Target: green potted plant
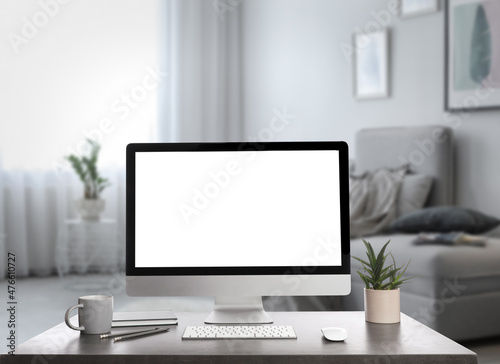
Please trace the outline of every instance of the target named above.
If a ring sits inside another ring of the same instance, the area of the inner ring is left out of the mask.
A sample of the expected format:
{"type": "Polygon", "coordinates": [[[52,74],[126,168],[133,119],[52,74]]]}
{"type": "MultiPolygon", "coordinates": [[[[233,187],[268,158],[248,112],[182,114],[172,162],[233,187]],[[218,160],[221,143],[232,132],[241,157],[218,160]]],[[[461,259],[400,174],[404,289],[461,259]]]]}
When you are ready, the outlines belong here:
{"type": "Polygon", "coordinates": [[[407,269],[410,262],[403,266],[397,267],[395,260],[391,253],[386,254],[385,252],[390,240],[384,245],[378,253],[375,252],[371,244],[363,239],[366,249],[367,260],[356,257],[352,257],[362,263],[363,271],[357,271],[357,272],[365,284],[364,292],[365,314],[366,321],[376,323],[396,323],[400,322],[400,286],[411,278],[402,278],[407,269]],[[386,264],[386,260],[390,254],[393,263],[386,264]]]}
{"type": "Polygon", "coordinates": [[[88,156],[77,156],[73,154],[65,157],[70,163],[73,169],[84,185],[84,196],[76,201],[76,207],[80,215],[83,220],[99,220],[101,212],[104,210],[105,202],[100,196],[101,192],[110,184],[107,179],[102,177],[99,173],[97,168],[97,164],[100,146],[96,141],[90,139],[86,139],[90,147],[90,152],[88,156]]]}

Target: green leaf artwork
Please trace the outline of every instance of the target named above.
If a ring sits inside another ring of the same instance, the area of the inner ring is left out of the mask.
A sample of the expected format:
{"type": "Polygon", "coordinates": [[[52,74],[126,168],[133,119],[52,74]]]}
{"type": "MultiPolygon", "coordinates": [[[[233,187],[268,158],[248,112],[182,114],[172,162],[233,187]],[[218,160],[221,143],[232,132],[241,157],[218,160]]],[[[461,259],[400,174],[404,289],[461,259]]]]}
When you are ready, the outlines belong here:
{"type": "Polygon", "coordinates": [[[479,5],[476,10],[472,34],[470,58],[470,75],[472,79],[478,83],[482,83],[484,79],[488,76],[490,72],[492,51],[491,42],[491,33],[486,13],[483,6],[479,5]]]}

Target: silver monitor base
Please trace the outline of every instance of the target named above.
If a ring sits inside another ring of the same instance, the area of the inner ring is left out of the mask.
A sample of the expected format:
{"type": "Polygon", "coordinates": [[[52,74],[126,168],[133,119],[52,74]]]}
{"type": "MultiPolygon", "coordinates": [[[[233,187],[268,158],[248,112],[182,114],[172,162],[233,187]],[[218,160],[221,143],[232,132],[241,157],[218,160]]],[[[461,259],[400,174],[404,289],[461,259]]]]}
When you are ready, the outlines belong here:
{"type": "Polygon", "coordinates": [[[264,310],[262,302],[262,297],[258,296],[240,297],[235,297],[217,296],[215,299],[215,304],[212,313],[205,319],[205,323],[210,324],[261,324],[272,323],[273,320],[264,310]]]}

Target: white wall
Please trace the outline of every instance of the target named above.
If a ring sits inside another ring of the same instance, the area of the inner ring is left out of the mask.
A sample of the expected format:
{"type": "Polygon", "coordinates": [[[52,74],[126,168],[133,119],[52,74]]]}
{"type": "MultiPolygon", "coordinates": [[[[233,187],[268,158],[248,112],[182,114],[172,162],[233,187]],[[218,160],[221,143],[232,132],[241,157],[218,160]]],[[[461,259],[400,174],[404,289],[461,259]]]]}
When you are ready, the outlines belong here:
{"type": "MultiPolygon", "coordinates": [[[[350,43],[353,30],[357,27],[364,29],[375,16],[388,7],[388,0],[335,1],[331,0],[247,0],[236,6],[237,11],[225,12],[225,22],[232,16],[241,16],[242,78],[242,113],[245,126],[242,139],[265,136],[280,140],[343,139],[352,145],[355,132],[361,128],[394,125],[440,124],[455,126],[458,144],[457,199],[459,203],[500,217],[500,201],[497,184],[500,179],[500,169],[496,166],[500,156],[500,111],[477,111],[457,126],[443,119],[443,70],[444,14],[442,10],[438,13],[407,19],[391,17],[391,96],[387,99],[357,101],[352,96],[351,67],[340,49],[341,43],[350,43]],[[288,127],[269,136],[268,129],[277,112],[293,114],[288,127]]],[[[0,2],[0,56],[1,62],[0,103],[0,140],[5,159],[13,155],[24,160],[26,166],[49,166],[85,138],[84,131],[97,127],[103,117],[111,118],[116,127],[112,133],[106,134],[103,157],[107,150],[115,150],[131,132],[135,138],[134,127],[158,117],[159,97],[153,92],[123,120],[111,108],[115,100],[141,83],[147,66],[156,67],[160,61],[164,24],[160,21],[164,7],[159,0],[138,1],[132,0],[24,0],[0,2]],[[37,34],[15,52],[8,38],[9,33],[21,34],[25,18],[32,21],[34,15],[43,10],[40,4],[58,1],[59,10],[37,34]],[[64,135],[62,141],[54,142],[60,135],[64,135]]]]}
{"type": "Polygon", "coordinates": [[[136,141],[147,139],[149,130],[142,126],[152,119],[156,122],[158,111],[156,90],[149,91],[144,97],[137,92],[141,102],[134,102],[132,93],[136,87],[141,86],[148,68],[155,70],[159,67],[160,34],[160,0],[17,0],[0,2],[0,129],[0,146],[3,150],[4,166],[49,169],[54,161],[59,161],[71,149],[75,149],[87,139],[85,133],[101,128],[102,119],[109,119],[102,134],[102,159],[112,163],[124,163],[124,153],[114,153],[132,138],[136,141]],[[133,107],[121,101],[123,95],[132,99],[133,107]]]}
{"type": "Polygon", "coordinates": [[[355,131],[368,127],[434,124],[447,125],[454,128],[457,142],[457,183],[456,198],[459,205],[467,206],[500,217],[500,161],[500,111],[476,111],[463,120],[446,118],[444,111],[444,11],[413,18],[390,17],[391,45],[391,97],[384,99],[359,101],[353,98],[351,66],[341,51],[341,44],[350,42],[353,31],[358,27],[363,30],[378,18],[385,22],[390,2],[386,0],[333,1],[329,0],[251,0],[243,3],[242,41],[244,57],[244,104],[243,111],[245,127],[244,137],[258,136],[271,123],[273,107],[286,107],[288,112],[297,115],[285,130],[273,135],[275,140],[345,140],[353,147],[355,131]]]}

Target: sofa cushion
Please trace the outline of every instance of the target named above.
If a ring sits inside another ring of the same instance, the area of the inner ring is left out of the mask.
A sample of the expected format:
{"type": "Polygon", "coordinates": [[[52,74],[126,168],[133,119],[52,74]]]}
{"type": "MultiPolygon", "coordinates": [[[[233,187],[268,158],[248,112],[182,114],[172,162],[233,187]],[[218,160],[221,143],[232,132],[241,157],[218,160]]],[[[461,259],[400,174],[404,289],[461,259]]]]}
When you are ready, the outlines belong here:
{"type": "Polygon", "coordinates": [[[392,222],[389,227],[389,231],[394,232],[416,233],[423,232],[466,232],[472,234],[480,234],[490,230],[496,227],[500,224],[500,220],[473,210],[455,206],[437,206],[418,210],[401,217],[392,222]]]}
{"type": "MultiPolygon", "coordinates": [[[[407,283],[400,288],[405,291],[430,297],[439,297],[444,292],[455,290],[456,295],[469,295],[500,290],[500,239],[488,238],[484,247],[432,245],[419,246],[412,244],[417,235],[409,234],[393,234],[395,235],[376,236],[365,239],[372,244],[376,253],[388,240],[392,240],[386,251],[392,253],[398,266],[405,264],[411,260],[404,277],[415,277],[407,283]]],[[[351,239],[351,255],[365,258],[365,247],[361,239],[351,239]]],[[[356,271],[362,269],[362,264],[351,258],[351,272],[353,279],[358,279],[356,271]]]]}
{"type": "Polygon", "coordinates": [[[400,217],[424,207],[431,189],[433,180],[430,176],[419,174],[407,174],[404,178],[397,199],[397,217],[400,217]]]}

